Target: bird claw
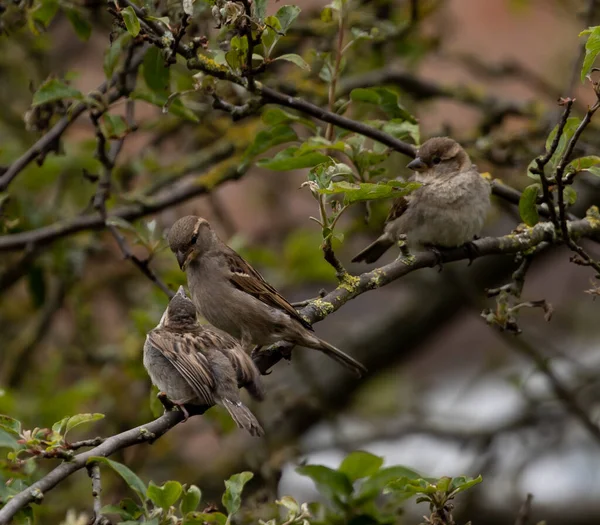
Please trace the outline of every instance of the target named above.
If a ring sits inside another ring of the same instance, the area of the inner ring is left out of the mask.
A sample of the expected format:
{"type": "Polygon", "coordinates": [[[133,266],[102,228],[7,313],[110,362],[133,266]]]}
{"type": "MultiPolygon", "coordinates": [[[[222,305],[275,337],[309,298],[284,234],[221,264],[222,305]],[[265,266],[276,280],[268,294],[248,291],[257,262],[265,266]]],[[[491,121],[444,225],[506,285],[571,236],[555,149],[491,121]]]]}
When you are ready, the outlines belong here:
{"type": "Polygon", "coordinates": [[[472,241],[464,244],[464,249],[466,250],[469,261],[468,265],[470,267],[474,260],[480,256],[480,252],[478,247],[472,241]]]}

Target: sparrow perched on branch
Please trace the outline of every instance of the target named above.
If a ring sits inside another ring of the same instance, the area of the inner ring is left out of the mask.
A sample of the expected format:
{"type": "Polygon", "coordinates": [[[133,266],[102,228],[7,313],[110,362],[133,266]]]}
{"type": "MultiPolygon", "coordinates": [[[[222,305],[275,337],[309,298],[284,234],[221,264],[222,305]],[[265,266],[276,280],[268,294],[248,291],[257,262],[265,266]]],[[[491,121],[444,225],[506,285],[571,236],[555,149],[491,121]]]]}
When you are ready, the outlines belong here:
{"type": "Polygon", "coordinates": [[[263,346],[282,340],[321,351],[361,376],[366,370],[364,366],[340,350],[315,335],[310,323],[300,316],[293,306],[236,252],[220,240],[206,220],[195,216],[187,216],[178,220],[169,231],[168,238],[170,248],[176,255],[180,268],[186,272],[192,299],[200,312],[210,323],[241,341],[244,348],[248,349],[254,345],[263,346]]]}
{"type": "Polygon", "coordinates": [[[189,416],[184,404],[211,406],[218,404],[226,408],[238,427],[246,429],[251,435],[260,436],[265,433],[253,414],[240,400],[239,387],[245,387],[253,397],[262,400],[263,394],[259,372],[250,357],[245,353],[236,340],[226,334],[199,324],[197,320],[197,310],[181,286],[171,300],[158,326],[148,333],[143,352],[143,361],[152,381],[167,397],[173,404],[182,408],[186,421],[189,416]]]}
{"type": "Polygon", "coordinates": [[[447,137],[436,137],[428,140],[418,149],[418,156],[406,166],[415,171],[414,179],[423,185],[408,195],[395,200],[387,218],[383,235],[353,258],[352,262],[362,262],[373,263],[405,234],[409,247],[457,247],[471,242],[481,231],[490,206],[490,198],[491,188],[488,182],[482,177],[464,149],[455,141],[447,137]]]}

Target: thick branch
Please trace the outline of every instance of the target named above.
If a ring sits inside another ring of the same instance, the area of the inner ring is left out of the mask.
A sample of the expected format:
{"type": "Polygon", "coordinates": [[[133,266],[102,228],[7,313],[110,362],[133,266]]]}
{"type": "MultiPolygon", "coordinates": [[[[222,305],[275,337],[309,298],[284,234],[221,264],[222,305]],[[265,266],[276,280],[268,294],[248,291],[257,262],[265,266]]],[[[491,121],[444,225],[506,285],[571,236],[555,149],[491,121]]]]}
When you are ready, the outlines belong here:
{"type": "MultiPolygon", "coordinates": [[[[209,193],[217,186],[228,181],[236,180],[243,176],[248,169],[240,165],[241,161],[239,157],[233,157],[223,162],[209,173],[156,196],[134,204],[118,207],[110,211],[107,217],[119,217],[129,221],[133,221],[142,217],[156,213],[164,209],[186,201],[197,196],[209,193]]],[[[104,220],[99,213],[79,217],[34,230],[0,237],[0,252],[21,250],[31,246],[40,246],[75,233],[90,230],[100,230],[105,228],[104,220]]]]}
{"type": "MultiPolygon", "coordinates": [[[[334,312],[350,300],[370,290],[384,286],[401,277],[423,268],[436,266],[438,262],[434,253],[428,251],[419,253],[410,258],[401,257],[387,265],[354,277],[350,276],[339,286],[321,299],[316,299],[299,311],[311,323],[318,322],[334,312]]],[[[548,222],[542,222],[522,233],[496,238],[489,237],[474,241],[477,251],[477,257],[524,252],[533,248],[544,242],[551,244],[560,244],[553,225],[548,222]]],[[[278,344],[253,356],[254,360],[261,372],[265,373],[283,357],[283,350],[291,347],[278,344]]],[[[573,237],[600,237],[600,222],[592,218],[569,222],[569,229],[573,237]]],[[[467,249],[460,247],[441,252],[443,263],[461,260],[468,260],[474,256],[467,249]]]]}

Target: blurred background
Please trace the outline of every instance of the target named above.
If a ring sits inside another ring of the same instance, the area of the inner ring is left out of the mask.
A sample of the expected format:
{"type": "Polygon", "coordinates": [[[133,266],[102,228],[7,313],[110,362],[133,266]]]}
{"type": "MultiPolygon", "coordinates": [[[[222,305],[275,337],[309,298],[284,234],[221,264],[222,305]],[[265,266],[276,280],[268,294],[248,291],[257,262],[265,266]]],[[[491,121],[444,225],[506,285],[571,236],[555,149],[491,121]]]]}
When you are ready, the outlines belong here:
{"type": "MultiPolygon", "coordinates": [[[[570,263],[567,249],[552,249],[537,255],[526,279],[524,300],[546,299],[555,309],[550,323],[539,309],[524,310],[519,319],[522,335],[506,334],[486,325],[480,311],[496,306],[484,289],[507,283],[516,267],[513,257],[489,257],[415,272],[387,286],[359,296],[315,326],[316,333],[363,362],[371,373],[361,382],[323,356],[297,347],[291,362],[281,361],[266,378],[267,401],[250,405],[268,433],[258,441],[235,429],[227,416],[216,408],[175,428],[151,446],[134,446],[115,456],[145,480],[194,483],[217,502],[228,475],[246,469],[256,472],[251,491],[257,501],[289,493],[302,502],[320,499],[311,481],[293,470],[302,461],[336,467],[347,452],[361,448],[385,457],[385,465],[402,464],[431,476],[482,475],[485,481],[458,503],[457,523],[512,524],[527,493],[534,494],[534,517],[556,525],[596,524],[600,505],[600,432],[594,435],[569,408],[538,365],[550,362],[553,372],[595,425],[600,417],[599,307],[587,291],[593,272],[570,263]]],[[[446,133],[462,143],[480,169],[520,190],[528,185],[527,166],[540,152],[559,114],[558,96],[577,96],[574,114],[580,117],[595,94],[579,80],[583,41],[577,33],[600,22],[600,4],[586,0],[448,0],[419,2],[419,21],[411,20],[412,1],[354,1],[348,22],[379,28],[385,38],[354,46],[337,85],[340,100],[353,88],[386,85],[398,90],[403,105],[419,119],[421,139],[446,133]]],[[[114,434],[153,419],[151,384],[143,368],[141,352],[146,332],[157,324],[168,297],[126,259],[109,232],[85,230],[17,250],[0,250],[0,412],[21,420],[26,428],[47,427],[67,414],[102,412],[106,419],[77,431],[83,437],[114,434]]],[[[336,286],[335,274],[320,251],[321,231],[308,217],[319,213],[315,199],[302,185],[308,171],[278,172],[252,167],[242,177],[195,197],[194,183],[250,144],[262,124],[258,115],[235,122],[200,96],[185,98],[185,106],[199,117],[200,125],[139,100],[134,107],[137,131],[128,136],[116,166],[110,208],[135,204],[180,189],[182,198],[123,232],[136,255],[144,260],[151,245],[151,268],[172,289],[185,282],[173,255],[164,248],[163,234],[178,217],[193,213],[208,218],[219,233],[291,301],[302,301],[336,286]]],[[[73,6],[81,19],[75,24],[64,3],[45,31],[31,30],[18,7],[4,1],[0,42],[0,166],[9,166],[56,121],[30,109],[32,92],[50,75],[70,79],[71,85],[87,94],[105,81],[104,56],[113,27],[103,2],[84,0],[73,6]]],[[[31,163],[0,196],[0,234],[11,235],[94,213],[89,203],[96,191],[96,136],[87,114],[71,125],[41,166],[31,163]]],[[[335,245],[336,253],[353,275],[367,270],[349,260],[377,235],[391,203],[377,200],[371,207],[367,225],[364,206],[357,205],[339,222],[344,241],[335,245]]],[[[298,0],[302,13],[285,38],[285,45],[311,62],[310,49],[330,50],[337,28],[318,19],[325,2],[298,0]]],[[[81,472],[56,489],[37,511],[42,523],[59,523],[68,509],[90,510],[88,478],[81,472]]],[[[289,66],[260,80],[324,105],[327,90],[317,76],[289,66]]],[[[506,235],[521,222],[516,207],[495,197],[484,235],[506,235]]],[[[597,177],[582,173],[576,185],[580,197],[572,211],[579,216],[600,199],[597,177]]],[[[407,176],[407,158],[393,152],[385,162],[386,178],[407,176]]],[[[600,135],[593,123],[579,144],[579,156],[598,152],[600,135]]],[[[179,90],[189,89],[191,79],[182,62],[172,67],[171,80],[179,90]]],[[[105,483],[104,501],[118,501],[127,491],[117,478],[105,483]]],[[[196,34],[217,35],[207,5],[196,34]]],[[[409,506],[401,523],[415,523],[427,509],[409,506]]],[[[114,112],[122,114],[126,105],[116,102],[114,112]]],[[[269,14],[281,6],[268,1],[269,14]]],[[[228,99],[242,96],[231,87],[228,99]]]]}

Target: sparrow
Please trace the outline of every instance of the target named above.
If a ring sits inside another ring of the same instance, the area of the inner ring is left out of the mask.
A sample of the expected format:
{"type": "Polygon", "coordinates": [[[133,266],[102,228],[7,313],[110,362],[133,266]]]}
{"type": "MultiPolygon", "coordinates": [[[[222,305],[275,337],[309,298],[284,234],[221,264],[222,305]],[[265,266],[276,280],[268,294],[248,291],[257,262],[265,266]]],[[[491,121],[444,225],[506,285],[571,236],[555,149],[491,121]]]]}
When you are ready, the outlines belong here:
{"type": "Polygon", "coordinates": [[[208,322],[239,340],[244,348],[249,349],[255,345],[259,347],[271,344],[281,340],[321,351],[361,376],[367,369],[356,360],[314,334],[311,324],[302,317],[291,304],[236,252],[228,246],[219,238],[205,219],[190,215],[175,221],[168,234],[169,247],[174,253],[181,269],[185,270],[192,299],[201,314],[208,322]]]}
{"type": "Polygon", "coordinates": [[[406,166],[416,172],[412,179],[422,184],[419,188],[408,195],[395,200],[386,220],[383,234],[374,242],[354,257],[351,261],[372,263],[378,260],[388,249],[405,235],[410,248],[430,247],[439,254],[435,247],[449,248],[461,246],[471,242],[480,234],[490,207],[491,186],[480,174],[464,149],[455,141],[447,137],[436,137],[428,140],[418,149],[417,157],[406,166]]]}
{"type": "Polygon", "coordinates": [[[237,341],[227,334],[199,324],[195,305],[186,295],[181,286],[169,303],[158,325],[148,333],[143,352],[143,362],[152,382],[171,402],[182,410],[186,421],[189,416],[185,404],[213,407],[217,403],[227,410],[238,427],[246,429],[251,435],[262,436],[264,432],[254,415],[240,400],[239,388],[245,387],[254,398],[261,400],[264,396],[259,373],[252,360],[242,349],[237,341]]]}

